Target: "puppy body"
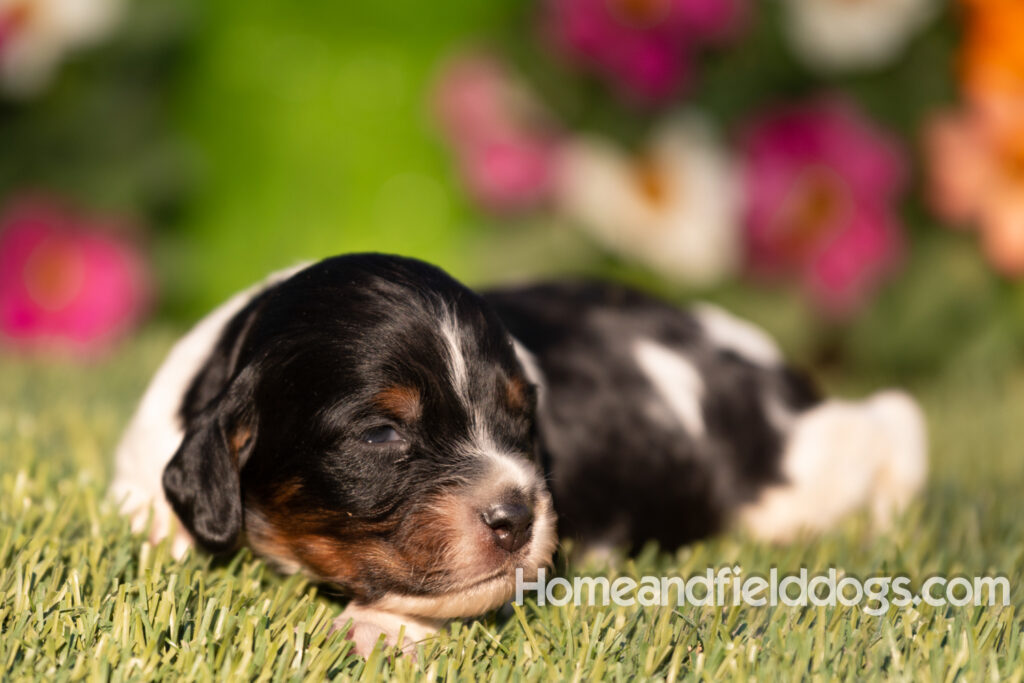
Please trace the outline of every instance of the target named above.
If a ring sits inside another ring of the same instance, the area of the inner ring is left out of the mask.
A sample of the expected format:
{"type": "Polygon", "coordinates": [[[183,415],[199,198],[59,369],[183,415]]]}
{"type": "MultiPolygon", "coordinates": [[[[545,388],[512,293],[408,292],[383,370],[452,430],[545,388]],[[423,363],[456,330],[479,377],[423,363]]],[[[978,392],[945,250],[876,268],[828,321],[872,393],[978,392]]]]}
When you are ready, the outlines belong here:
{"type": "Polygon", "coordinates": [[[194,542],[217,551],[246,543],[287,571],[300,571],[341,586],[354,598],[338,622],[353,621],[350,637],[367,653],[381,633],[393,644],[404,626],[407,643],[420,639],[451,617],[478,615],[510,598],[517,567],[529,578],[551,558],[555,542],[552,494],[562,533],[592,546],[638,546],[651,539],[670,549],[738,522],[758,538],[780,540],[826,528],[851,511],[868,504],[881,522],[907,502],[922,482],[925,468],[923,425],[912,400],[891,392],[858,404],[823,400],[806,379],[785,365],[775,344],[757,329],[710,306],[683,312],[639,293],[608,285],[555,284],[495,291],[481,298],[431,266],[395,257],[356,254],[281,273],[223,305],[176,345],[153,380],[119,447],[112,493],[154,541],[172,533],[178,555],[194,542]]]}
{"type": "Polygon", "coordinates": [[[563,534],[589,545],[638,548],[652,539],[668,549],[717,532],[736,521],[762,540],[787,541],[802,532],[823,531],[863,504],[870,505],[880,526],[908,501],[923,483],[926,467],[923,418],[912,400],[900,392],[883,392],[862,403],[825,400],[806,376],[786,364],[778,347],[764,332],[716,307],[701,303],[684,312],[646,295],[612,284],[558,283],[492,291],[487,297],[511,332],[528,351],[542,382],[539,428],[543,458],[563,534]]]}

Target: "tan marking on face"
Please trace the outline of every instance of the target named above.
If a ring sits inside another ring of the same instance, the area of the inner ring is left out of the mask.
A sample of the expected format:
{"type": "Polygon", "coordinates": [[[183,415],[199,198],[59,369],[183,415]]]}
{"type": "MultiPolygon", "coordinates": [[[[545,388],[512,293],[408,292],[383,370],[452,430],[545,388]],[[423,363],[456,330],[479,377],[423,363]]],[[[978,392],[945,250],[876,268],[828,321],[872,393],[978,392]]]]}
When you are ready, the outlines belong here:
{"type": "Polygon", "coordinates": [[[239,453],[249,445],[254,435],[254,431],[250,425],[242,425],[235,429],[229,436],[229,444],[232,456],[236,464],[238,463],[239,453]]]}
{"type": "MultiPolygon", "coordinates": [[[[473,575],[463,575],[467,582],[453,590],[426,595],[408,595],[389,593],[376,603],[376,607],[401,613],[435,618],[442,617],[447,618],[478,615],[496,607],[509,600],[515,593],[515,567],[521,567],[524,571],[524,580],[535,581],[540,567],[550,567],[557,542],[554,515],[549,495],[545,492],[539,495],[535,507],[534,535],[525,551],[525,555],[514,561],[504,564],[505,570],[492,574],[476,574],[477,581],[473,581],[473,575]]],[[[467,554],[467,548],[460,546],[454,550],[462,555],[467,554]]],[[[468,551],[479,553],[479,549],[468,551]]]]}
{"type": "Polygon", "coordinates": [[[529,388],[526,382],[520,377],[514,377],[506,384],[506,399],[510,407],[516,410],[525,410],[528,406],[528,392],[529,388]]]}
{"type": "Polygon", "coordinates": [[[270,497],[271,504],[275,507],[280,507],[286,505],[300,494],[302,490],[302,481],[298,478],[294,478],[285,481],[277,485],[274,489],[270,497]]]}
{"type": "MultiPolygon", "coordinates": [[[[341,518],[335,513],[296,510],[287,504],[269,500],[263,505],[247,505],[246,526],[249,546],[286,571],[303,571],[318,580],[336,584],[357,599],[376,592],[382,578],[405,587],[391,599],[410,598],[414,603],[437,606],[437,616],[476,615],[506,600],[510,593],[515,566],[525,567],[528,578],[534,575],[537,567],[550,562],[554,542],[553,517],[546,492],[538,502],[534,538],[517,560],[495,546],[490,531],[482,522],[477,509],[494,497],[477,491],[481,495],[441,494],[414,509],[398,527],[341,518]]],[[[271,498],[283,500],[296,490],[293,484],[286,484],[271,498]]]]}
{"type": "Polygon", "coordinates": [[[402,386],[393,386],[385,389],[377,394],[373,400],[374,405],[380,409],[406,422],[410,422],[419,418],[422,413],[422,407],[420,391],[416,387],[402,386]]]}
{"type": "Polygon", "coordinates": [[[347,525],[343,535],[331,535],[324,530],[337,524],[328,513],[320,514],[308,511],[296,512],[285,503],[289,495],[298,490],[287,485],[272,496],[271,506],[250,507],[246,516],[246,529],[248,544],[257,552],[280,566],[293,571],[303,570],[317,580],[331,582],[357,591],[368,567],[394,569],[395,562],[384,543],[374,538],[376,528],[354,522],[347,525]]]}
{"type": "Polygon", "coordinates": [[[473,505],[459,496],[441,495],[419,507],[408,516],[399,528],[392,522],[368,523],[331,511],[318,511],[295,507],[301,484],[291,480],[262,496],[264,502],[250,504],[247,509],[246,526],[248,542],[253,549],[282,567],[304,571],[316,579],[337,584],[356,596],[361,594],[369,577],[385,576],[404,585],[430,591],[447,591],[457,587],[465,580],[491,570],[502,557],[486,543],[485,528],[473,511],[473,505]]]}

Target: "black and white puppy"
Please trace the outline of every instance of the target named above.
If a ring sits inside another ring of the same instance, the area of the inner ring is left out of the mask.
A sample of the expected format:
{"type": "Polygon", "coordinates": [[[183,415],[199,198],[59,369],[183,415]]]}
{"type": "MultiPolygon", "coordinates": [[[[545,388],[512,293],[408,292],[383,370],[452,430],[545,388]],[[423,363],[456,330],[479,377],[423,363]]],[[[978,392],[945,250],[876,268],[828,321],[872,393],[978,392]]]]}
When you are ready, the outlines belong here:
{"type": "Polygon", "coordinates": [[[475,294],[436,268],[408,258],[349,254],[278,274],[222,304],[178,343],[157,372],[119,446],[112,496],[153,541],[170,536],[177,556],[194,543],[215,552],[246,544],[286,571],[300,571],[343,588],[353,598],[339,620],[355,622],[350,636],[365,654],[383,633],[393,644],[404,625],[408,642],[420,639],[454,617],[478,615],[510,599],[518,567],[529,580],[550,561],[556,544],[555,509],[561,532],[591,546],[636,547],[651,539],[670,549],[737,523],[761,540],[785,540],[829,527],[846,514],[868,504],[881,525],[906,504],[923,482],[927,463],[923,420],[914,402],[904,394],[886,391],[858,404],[822,400],[807,379],[788,367],[766,334],[716,308],[702,305],[684,312],[636,292],[612,285],[552,284],[475,294]]]}

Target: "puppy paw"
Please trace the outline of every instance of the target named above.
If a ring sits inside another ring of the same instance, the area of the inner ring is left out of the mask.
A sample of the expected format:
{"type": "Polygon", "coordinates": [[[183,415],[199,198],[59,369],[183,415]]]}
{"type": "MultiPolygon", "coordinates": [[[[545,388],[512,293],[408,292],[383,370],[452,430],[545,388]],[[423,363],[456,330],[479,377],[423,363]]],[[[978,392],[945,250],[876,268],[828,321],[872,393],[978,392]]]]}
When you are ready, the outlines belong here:
{"type": "Polygon", "coordinates": [[[346,639],[353,642],[353,652],[363,657],[368,657],[377,646],[383,649],[397,647],[402,654],[415,658],[418,643],[433,634],[445,624],[444,620],[432,620],[396,614],[361,605],[350,603],[346,608],[333,622],[331,632],[347,629],[346,639]]]}
{"type": "Polygon", "coordinates": [[[353,653],[363,657],[368,657],[373,651],[376,646],[385,649],[398,646],[398,633],[374,623],[363,621],[352,621],[343,614],[333,621],[332,631],[348,628],[345,638],[353,643],[353,653]]]}
{"type": "Polygon", "coordinates": [[[151,499],[131,488],[123,488],[119,489],[115,487],[111,494],[111,498],[119,503],[122,514],[128,516],[133,534],[143,535],[152,546],[156,546],[166,538],[170,538],[170,552],[174,559],[180,561],[193,545],[193,540],[177,519],[168,504],[162,499],[151,499]]]}

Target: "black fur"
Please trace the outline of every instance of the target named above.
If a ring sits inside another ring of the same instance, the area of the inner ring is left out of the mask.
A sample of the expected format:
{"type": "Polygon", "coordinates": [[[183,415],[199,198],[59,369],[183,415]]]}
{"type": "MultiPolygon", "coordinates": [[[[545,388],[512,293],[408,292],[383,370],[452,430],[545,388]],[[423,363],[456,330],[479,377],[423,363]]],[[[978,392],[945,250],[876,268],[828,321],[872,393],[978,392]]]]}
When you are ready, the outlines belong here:
{"type": "Polygon", "coordinates": [[[816,390],[801,374],[785,366],[765,368],[711,343],[693,316],[652,297],[612,284],[558,283],[494,291],[486,296],[511,332],[535,357],[545,378],[545,394],[539,418],[539,430],[562,534],[587,542],[636,548],[653,539],[669,549],[719,531],[737,505],[753,500],[764,486],[778,482],[782,437],[766,415],[766,400],[771,397],[798,413],[819,401],[816,390]],[[632,346],[637,339],[650,339],[680,353],[697,366],[706,388],[702,414],[709,434],[695,439],[676,421],[666,418],[652,386],[637,365],[632,346]]]}
{"type": "Polygon", "coordinates": [[[239,430],[248,428],[253,419],[252,392],[256,372],[249,370],[241,373],[217,395],[190,410],[185,439],[163,473],[163,486],[168,499],[179,518],[197,541],[211,551],[217,552],[234,548],[243,525],[243,512],[239,468],[251,452],[254,440],[251,436],[237,449],[233,441],[239,430]]]}
{"type": "MultiPolygon", "coordinates": [[[[231,549],[245,536],[263,552],[306,567],[367,602],[387,593],[425,595],[452,589],[452,578],[436,566],[445,542],[420,528],[445,522],[430,517],[431,503],[485,485],[487,461],[467,450],[482,424],[494,447],[524,460],[541,458],[564,534],[588,542],[637,547],[652,539],[669,549],[718,531],[739,504],[753,500],[766,485],[778,482],[783,438],[766,411],[770,400],[796,414],[819,401],[816,390],[803,376],[786,366],[764,367],[711,342],[696,317],[646,295],[619,286],[577,283],[549,284],[475,294],[438,269],[414,260],[378,255],[351,255],[328,259],[262,291],[232,318],[184,397],[180,410],[186,438],[164,472],[164,488],[176,513],[199,544],[216,551],[231,549]],[[654,341],[686,357],[698,370],[705,388],[702,410],[707,434],[689,434],[667,408],[636,363],[634,345],[639,338],[654,341]],[[541,406],[515,353],[513,335],[534,355],[543,375],[541,406]],[[465,356],[466,386],[461,392],[454,379],[444,322],[449,320],[465,356]],[[397,389],[415,398],[408,416],[381,408],[379,397],[397,389]],[[393,428],[400,442],[371,443],[381,428],[393,428]],[[406,569],[379,559],[389,553],[400,558],[406,569]]],[[[531,507],[542,491],[505,491],[505,503],[531,507]]]]}
{"type": "MultiPolygon", "coordinates": [[[[533,458],[533,404],[509,405],[503,387],[515,377],[528,386],[503,325],[482,299],[438,269],[418,261],[379,255],[350,255],[325,260],[264,291],[230,321],[214,351],[189,388],[180,411],[187,437],[164,472],[165,491],[176,512],[197,541],[213,551],[234,547],[253,508],[289,527],[280,534],[317,536],[354,549],[370,540],[401,545],[410,528],[404,522],[438,493],[464,486],[484,476],[480,459],[462,451],[472,432],[470,408],[476,405],[486,417],[489,434],[504,452],[533,458]],[[447,315],[453,320],[465,351],[470,396],[458,397],[450,376],[447,349],[438,324],[447,315]],[[374,395],[394,386],[413,388],[422,398],[422,415],[405,420],[374,406],[374,395]],[[365,435],[384,425],[396,428],[404,441],[399,444],[366,444],[365,435]],[[245,436],[245,453],[231,452],[240,435],[245,436]],[[281,502],[285,485],[299,491],[285,503],[281,502]]],[[[343,584],[366,601],[383,592],[426,593],[441,589],[444,577],[397,577],[362,560],[360,577],[323,577],[343,584]]]]}

